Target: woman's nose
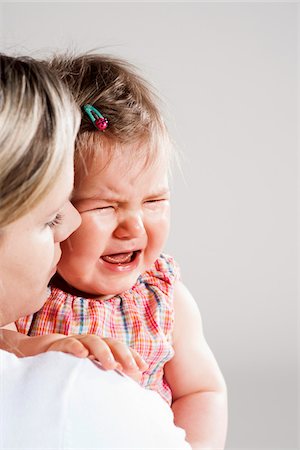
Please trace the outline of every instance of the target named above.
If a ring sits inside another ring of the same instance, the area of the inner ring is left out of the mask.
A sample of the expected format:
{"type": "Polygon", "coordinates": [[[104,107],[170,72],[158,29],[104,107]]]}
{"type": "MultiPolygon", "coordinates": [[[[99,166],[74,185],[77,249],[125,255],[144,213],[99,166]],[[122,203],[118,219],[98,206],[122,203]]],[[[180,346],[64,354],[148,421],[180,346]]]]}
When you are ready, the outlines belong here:
{"type": "Polygon", "coordinates": [[[141,237],[145,232],[144,224],[142,218],[139,214],[132,214],[124,218],[119,222],[117,227],[114,232],[115,237],[122,239],[131,239],[141,237]]]}
{"type": "Polygon", "coordinates": [[[81,222],[81,217],[79,213],[75,207],[73,206],[71,202],[69,202],[69,204],[64,208],[63,215],[63,223],[58,227],[55,241],[57,242],[61,242],[65,240],[80,226],[81,222]]]}

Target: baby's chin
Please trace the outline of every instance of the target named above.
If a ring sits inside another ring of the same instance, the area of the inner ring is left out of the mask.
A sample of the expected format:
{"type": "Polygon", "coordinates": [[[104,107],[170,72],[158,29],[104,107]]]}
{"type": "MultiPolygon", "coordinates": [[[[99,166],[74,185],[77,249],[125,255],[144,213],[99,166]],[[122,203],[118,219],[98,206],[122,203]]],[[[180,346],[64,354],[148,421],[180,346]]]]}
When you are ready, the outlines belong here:
{"type": "Polygon", "coordinates": [[[85,298],[92,298],[96,297],[100,299],[108,299],[121,294],[126,291],[130,290],[136,283],[140,275],[139,271],[134,271],[129,274],[119,274],[111,276],[107,276],[102,274],[98,274],[84,279],[83,275],[74,276],[74,274],[65,273],[63,269],[58,266],[58,270],[51,280],[51,284],[70,294],[85,298]]]}
{"type": "Polygon", "coordinates": [[[93,288],[88,288],[83,291],[85,291],[87,295],[96,297],[100,298],[104,300],[111,298],[115,296],[120,295],[126,291],[131,289],[134,286],[135,282],[131,283],[122,284],[121,286],[113,286],[115,287],[110,289],[110,288],[106,286],[105,287],[97,288],[91,289],[93,288]]]}
{"type": "Polygon", "coordinates": [[[62,272],[61,274],[59,270],[58,270],[54,276],[52,278],[50,282],[50,286],[58,288],[67,293],[81,297],[86,297],[93,296],[84,290],[83,290],[79,282],[78,284],[73,282],[73,280],[69,280],[68,277],[64,277],[62,272]]]}
{"type": "Polygon", "coordinates": [[[81,290],[89,294],[89,296],[96,296],[102,299],[108,299],[120,295],[129,290],[133,288],[136,283],[139,277],[139,273],[134,276],[130,277],[126,280],[113,280],[109,283],[103,283],[97,286],[92,286],[86,287],[80,286],[81,290]]]}

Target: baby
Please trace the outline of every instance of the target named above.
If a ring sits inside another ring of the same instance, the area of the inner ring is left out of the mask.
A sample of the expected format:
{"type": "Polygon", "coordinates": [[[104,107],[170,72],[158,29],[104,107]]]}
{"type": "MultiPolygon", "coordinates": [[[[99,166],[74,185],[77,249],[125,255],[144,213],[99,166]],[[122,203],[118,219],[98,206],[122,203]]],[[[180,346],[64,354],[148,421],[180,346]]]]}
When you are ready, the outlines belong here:
{"type": "MultiPolygon", "coordinates": [[[[180,279],[178,266],[173,258],[163,253],[169,229],[170,197],[168,178],[173,149],[154,94],[149,86],[128,62],[107,56],[89,54],[72,58],[56,57],[49,64],[68,85],[82,111],[82,120],[75,151],[75,186],[72,201],[82,217],[81,225],[62,246],[62,257],[58,266],[58,274],[52,279],[48,300],[40,311],[17,322],[18,331],[31,336],[58,333],[66,335],[97,335],[129,347],[141,357],[137,364],[143,386],[157,391],[172,407],[176,424],[186,430],[188,440],[194,448],[224,448],[226,429],[226,387],[218,366],[203,336],[201,318],[195,301],[180,279]]],[[[123,351],[116,343],[111,353],[118,362],[123,351]]]]}

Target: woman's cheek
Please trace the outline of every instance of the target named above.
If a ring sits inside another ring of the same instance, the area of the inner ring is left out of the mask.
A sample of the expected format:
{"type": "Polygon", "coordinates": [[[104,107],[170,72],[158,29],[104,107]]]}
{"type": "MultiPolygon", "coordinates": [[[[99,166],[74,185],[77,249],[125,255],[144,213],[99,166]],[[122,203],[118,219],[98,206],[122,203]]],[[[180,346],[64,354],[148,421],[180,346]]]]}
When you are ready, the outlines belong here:
{"type": "Polygon", "coordinates": [[[28,243],[31,250],[31,253],[35,260],[38,265],[39,260],[41,265],[40,267],[45,269],[52,264],[55,258],[55,245],[53,232],[51,228],[47,226],[47,227],[40,232],[38,232],[32,236],[31,243],[28,243]]]}

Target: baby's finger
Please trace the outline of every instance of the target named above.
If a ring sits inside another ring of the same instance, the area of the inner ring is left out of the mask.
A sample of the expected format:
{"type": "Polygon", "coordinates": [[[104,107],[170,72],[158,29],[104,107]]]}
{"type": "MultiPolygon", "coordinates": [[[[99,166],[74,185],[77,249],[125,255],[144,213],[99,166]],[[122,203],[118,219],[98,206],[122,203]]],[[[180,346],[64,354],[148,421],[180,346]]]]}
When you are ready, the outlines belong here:
{"type": "Polygon", "coordinates": [[[135,358],[132,353],[130,348],[125,344],[114,339],[108,338],[103,338],[107,342],[115,359],[122,366],[124,373],[125,373],[132,377],[133,373],[139,373],[141,372],[140,368],[136,362],[135,358]]]}
{"type": "Polygon", "coordinates": [[[145,360],[140,356],[138,352],[137,352],[133,349],[129,347],[129,349],[133,357],[134,358],[137,365],[142,372],[144,372],[149,367],[145,360]]]}
{"type": "Polygon", "coordinates": [[[117,362],[114,357],[113,353],[111,352],[110,348],[104,340],[98,336],[94,335],[82,335],[76,337],[85,347],[89,351],[89,355],[95,359],[100,362],[104,369],[109,370],[113,370],[117,368],[117,362]]]}
{"type": "Polygon", "coordinates": [[[118,363],[118,366],[116,370],[120,372],[121,374],[125,374],[131,378],[138,383],[140,383],[142,378],[142,373],[139,371],[125,371],[122,366],[118,363]]]}

